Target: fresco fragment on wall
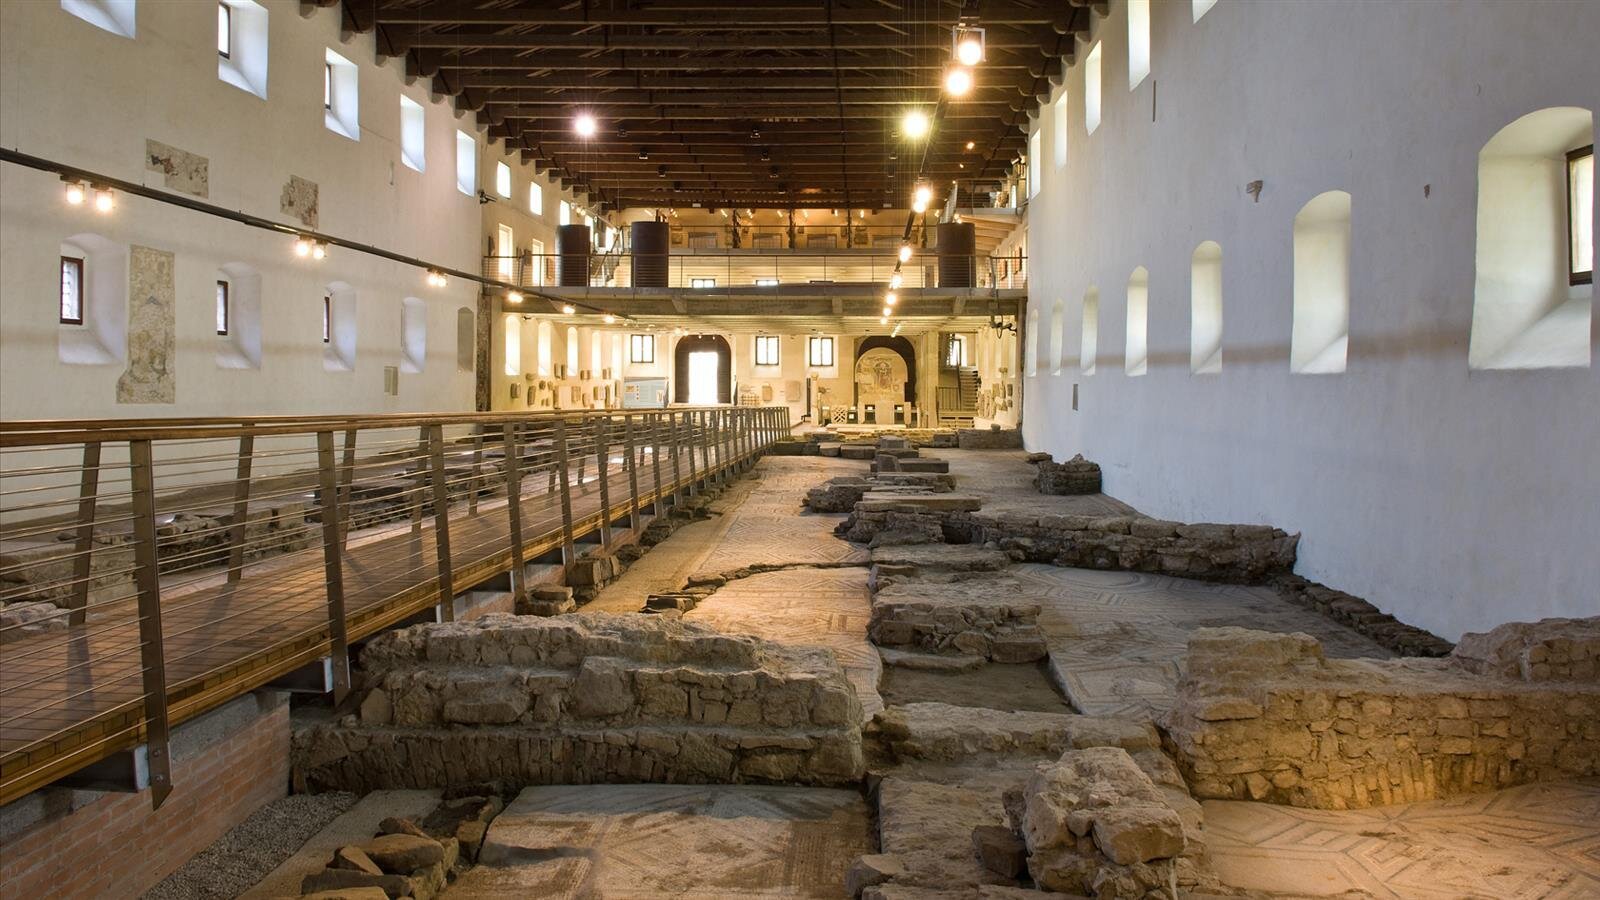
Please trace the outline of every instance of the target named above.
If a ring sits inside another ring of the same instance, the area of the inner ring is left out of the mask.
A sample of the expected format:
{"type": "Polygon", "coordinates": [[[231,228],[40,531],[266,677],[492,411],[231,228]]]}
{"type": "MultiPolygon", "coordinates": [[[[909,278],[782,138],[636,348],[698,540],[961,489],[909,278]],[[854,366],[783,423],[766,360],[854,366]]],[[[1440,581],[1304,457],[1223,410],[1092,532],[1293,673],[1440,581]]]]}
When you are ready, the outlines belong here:
{"type": "Polygon", "coordinates": [[[170,404],[175,402],[175,312],[174,253],[135,245],[130,248],[129,267],[129,319],[127,368],[117,381],[117,402],[127,404],[170,404]]]}
{"type": "Polygon", "coordinates": [[[281,213],[297,218],[306,227],[314,229],[318,226],[318,184],[291,174],[283,188],[280,200],[281,213]]]}
{"type": "Polygon", "coordinates": [[[145,167],[148,172],[158,172],[163,174],[165,187],[201,198],[208,198],[209,192],[208,159],[147,138],[145,167]]]}

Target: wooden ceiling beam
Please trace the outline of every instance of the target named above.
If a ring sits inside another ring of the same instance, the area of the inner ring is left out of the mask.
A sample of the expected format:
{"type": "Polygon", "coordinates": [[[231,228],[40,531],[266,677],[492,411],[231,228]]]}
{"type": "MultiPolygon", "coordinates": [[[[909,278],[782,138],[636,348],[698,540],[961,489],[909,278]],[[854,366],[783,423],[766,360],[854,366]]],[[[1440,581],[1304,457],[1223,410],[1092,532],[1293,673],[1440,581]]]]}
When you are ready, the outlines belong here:
{"type": "MultiPolygon", "coordinates": [[[[645,26],[707,30],[770,30],[782,27],[826,28],[829,20],[838,25],[874,25],[888,20],[897,25],[954,25],[961,13],[959,4],[913,5],[897,11],[874,5],[837,5],[829,12],[820,3],[772,5],[742,2],[736,7],[706,5],[699,9],[623,8],[560,7],[555,5],[483,10],[475,3],[455,1],[402,6],[381,5],[373,15],[377,22],[416,25],[549,26],[589,27],[604,26],[645,26]]],[[[1051,8],[1000,0],[984,0],[980,23],[986,25],[1052,25],[1062,17],[1051,8]]]]}

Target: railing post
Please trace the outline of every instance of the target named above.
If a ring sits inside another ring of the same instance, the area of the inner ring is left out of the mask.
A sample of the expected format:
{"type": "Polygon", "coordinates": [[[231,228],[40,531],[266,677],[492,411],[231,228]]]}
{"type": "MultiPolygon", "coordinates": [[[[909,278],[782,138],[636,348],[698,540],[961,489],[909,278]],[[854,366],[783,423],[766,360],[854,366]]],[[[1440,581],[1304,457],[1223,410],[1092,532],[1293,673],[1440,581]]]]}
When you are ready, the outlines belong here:
{"type": "Polygon", "coordinates": [[[476,514],[478,509],[478,498],[482,473],[482,459],[484,440],[484,425],[480,423],[473,428],[472,473],[468,495],[468,514],[476,514]]]}
{"type": "Polygon", "coordinates": [[[350,648],[345,636],[344,609],[344,537],[339,525],[339,492],[337,471],[333,463],[333,431],[318,431],[317,436],[317,473],[319,480],[318,504],[322,507],[322,580],[326,586],[328,602],[328,642],[332,648],[333,666],[333,699],[335,704],[341,703],[350,691],[350,648]]]}
{"type": "Polygon", "coordinates": [[[698,496],[695,450],[696,439],[695,430],[695,412],[691,410],[685,412],[685,418],[684,427],[686,435],[685,441],[689,465],[688,496],[693,497],[698,496]]]}
{"type": "Polygon", "coordinates": [[[448,504],[448,486],[443,453],[443,424],[435,424],[426,427],[430,466],[437,566],[437,583],[441,606],[441,620],[447,622],[454,621],[453,563],[450,550],[448,504]]]}
{"type": "Polygon", "coordinates": [[[525,597],[525,567],[521,515],[521,494],[520,447],[517,433],[518,427],[515,423],[507,421],[502,426],[503,435],[504,463],[511,559],[510,582],[514,610],[525,597]]]}
{"type": "Polygon", "coordinates": [[[708,412],[711,424],[708,433],[708,440],[714,447],[715,467],[711,469],[718,484],[725,484],[727,479],[727,462],[725,455],[723,439],[724,435],[723,424],[726,410],[719,408],[708,412]]]}
{"type": "Polygon", "coordinates": [[[570,565],[576,558],[573,525],[566,423],[564,417],[558,417],[555,422],[554,440],[560,492],[560,502],[562,518],[562,557],[564,565],[570,565]]]}
{"type": "Polygon", "coordinates": [[[603,548],[610,549],[612,543],[610,494],[609,485],[609,456],[606,438],[607,418],[600,416],[593,419],[593,429],[601,512],[600,525],[601,544],[603,548]]]}
{"type": "Polygon", "coordinates": [[[93,537],[101,453],[101,442],[85,442],[80,480],[80,492],[77,514],[77,526],[74,553],[73,592],[68,620],[69,625],[83,625],[86,621],[92,571],[93,537]]]}
{"type": "Polygon", "coordinates": [[[153,460],[151,441],[145,439],[129,441],[136,584],[147,760],[153,808],[159,808],[172,790],[159,576],[158,567],[153,460]]]}
{"type": "Polygon", "coordinates": [[[712,468],[711,459],[711,410],[700,410],[701,425],[698,437],[701,454],[702,471],[705,484],[709,488],[711,484],[711,472],[712,468]]]}
{"type": "Polygon", "coordinates": [[[410,512],[411,534],[420,536],[422,527],[423,511],[423,499],[426,482],[425,472],[428,465],[430,453],[428,443],[429,429],[426,425],[419,428],[417,448],[415,456],[416,464],[411,473],[413,484],[410,502],[410,512]]]}
{"type": "Polygon", "coordinates": [[[242,573],[253,458],[253,434],[247,433],[240,436],[234,490],[234,501],[229,541],[230,545],[228,568],[226,579],[229,583],[240,581],[242,573]]]}
{"type": "Polygon", "coordinates": [[[657,413],[650,416],[651,426],[650,431],[651,435],[652,463],[655,490],[654,495],[656,499],[652,507],[654,516],[660,516],[665,511],[665,502],[662,492],[663,486],[661,460],[661,453],[663,444],[661,439],[662,423],[662,415],[657,413]]]}
{"type": "Polygon", "coordinates": [[[341,543],[347,545],[354,507],[352,482],[354,478],[357,432],[354,428],[345,430],[344,436],[342,469],[337,472],[340,489],[339,501],[344,518],[339,522],[341,543]]]}
{"type": "Polygon", "coordinates": [[[636,535],[640,532],[642,525],[640,506],[640,497],[637,467],[638,459],[638,447],[635,440],[634,417],[630,414],[624,414],[624,437],[630,492],[630,530],[636,535]]]}

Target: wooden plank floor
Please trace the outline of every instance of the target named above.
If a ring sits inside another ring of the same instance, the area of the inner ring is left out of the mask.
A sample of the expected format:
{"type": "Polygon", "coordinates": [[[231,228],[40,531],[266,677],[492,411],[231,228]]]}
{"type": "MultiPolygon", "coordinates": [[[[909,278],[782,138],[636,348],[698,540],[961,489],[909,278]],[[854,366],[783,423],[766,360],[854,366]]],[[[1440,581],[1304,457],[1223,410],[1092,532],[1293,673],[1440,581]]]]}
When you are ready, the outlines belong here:
{"type": "MultiPolygon", "coordinates": [[[[97,621],[9,643],[0,655],[0,803],[8,802],[58,777],[142,740],[142,683],[138,622],[130,616],[121,620],[97,621]]],[[[329,653],[328,617],[321,541],[314,548],[248,565],[239,582],[229,585],[219,576],[196,589],[162,598],[162,626],[170,718],[177,723],[329,653]]],[[[438,603],[436,553],[431,515],[419,534],[404,525],[371,539],[353,534],[343,557],[348,639],[353,642],[438,603]]],[[[456,593],[508,570],[511,559],[506,501],[484,500],[474,514],[454,510],[450,520],[450,545],[456,593]]],[[[522,526],[526,553],[535,554],[561,545],[560,494],[546,493],[546,478],[529,476],[523,479],[522,526]]],[[[601,518],[599,479],[572,487],[573,518],[578,536],[593,530],[601,518]]],[[[607,476],[613,519],[627,512],[630,498],[629,478],[620,462],[611,464],[607,476]]],[[[642,506],[654,499],[654,469],[647,463],[638,469],[642,506]]],[[[662,459],[663,493],[671,494],[672,462],[662,459]]],[[[685,483],[690,470],[686,454],[680,464],[685,483]]]]}

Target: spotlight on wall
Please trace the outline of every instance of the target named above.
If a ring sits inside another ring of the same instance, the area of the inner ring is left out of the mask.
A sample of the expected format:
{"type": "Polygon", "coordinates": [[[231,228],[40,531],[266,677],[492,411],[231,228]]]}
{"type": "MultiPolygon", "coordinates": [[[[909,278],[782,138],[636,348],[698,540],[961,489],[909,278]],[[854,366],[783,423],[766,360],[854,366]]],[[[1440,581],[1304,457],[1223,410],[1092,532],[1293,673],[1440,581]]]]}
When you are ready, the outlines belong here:
{"type": "Polygon", "coordinates": [[[971,67],[980,64],[985,58],[985,30],[980,27],[957,25],[952,28],[952,57],[963,66],[971,67]]]}
{"type": "Polygon", "coordinates": [[[426,278],[427,284],[433,287],[444,287],[447,283],[447,278],[443,272],[435,269],[429,269],[426,278]]]}
{"type": "Polygon", "coordinates": [[[318,241],[313,243],[311,251],[311,257],[315,260],[321,260],[325,258],[327,254],[327,250],[326,245],[322,242],[318,241]]]}
{"type": "Polygon", "coordinates": [[[892,308],[885,306],[882,311],[882,315],[885,319],[892,314],[892,308]]]}
{"type": "Polygon", "coordinates": [[[576,308],[570,304],[564,304],[561,308],[561,312],[565,315],[574,315],[576,312],[576,308]]]}
{"type": "Polygon", "coordinates": [[[970,69],[959,67],[952,67],[947,73],[944,80],[944,86],[947,93],[953,97],[962,97],[969,93],[973,86],[973,77],[970,69]]]}
{"type": "Polygon", "coordinates": [[[907,242],[900,245],[898,252],[898,258],[900,262],[904,263],[909,261],[912,256],[912,246],[907,242]]]}
{"type": "Polygon", "coordinates": [[[113,194],[111,188],[97,185],[94,189],[94,207],[98,213],[108,213],[113,210],[115,203],[113,194]]]}
{"type": "Polygon", "coordinates": [[[505,296],[505,303],[514,305],[521,304],[523,300],[523,296],[520,292],[514,291],[508,291],[505,296]]]}
{"type": "Polygon", "coordinates": [[[293,247],[296,256],[304,258],[310,256],[312,249],[313,242],[308,238],[302,236],[295,239],[293,247]]]}
{"type": "Polygon", "coordinates": [[[614,324],[616,320],[614,315],[608,313],[603,316],[603,320],[605,324],[609,325],[614,324]]]}
{"type": "Polygon", "coordinates": [[[965,143],[965,148],[967,151],[971,151],[975,149],[975,142],[970,140],[965,143]]]}
{"type": "Polygon", "coordinates": [[[885,316],[880,318],[880,325],[887,325],[889,319],[885,316]]]}
{"type": "Polygon", "coordinates": [[[574,131],[581,138],[592,138],[597,132],[598,128],[597,121],[591,113],[581,112],[574,117],[574,131]]]}
{"type": "Polygon", "coordinates": [[[926,136],[929,130],[929,121],[927,115],[920,110],[913,109],[905,113],[902,119],[902,133],[904,137],[911,139],[919,139],[926,136]]]}
{"type": "Polygon", "coordinates": [[[65,186],[65,199],[68,204],[74,206],[82,205],[85,199],[85,189],[82,183],[65,176],[61,179],[65,186]]]}

